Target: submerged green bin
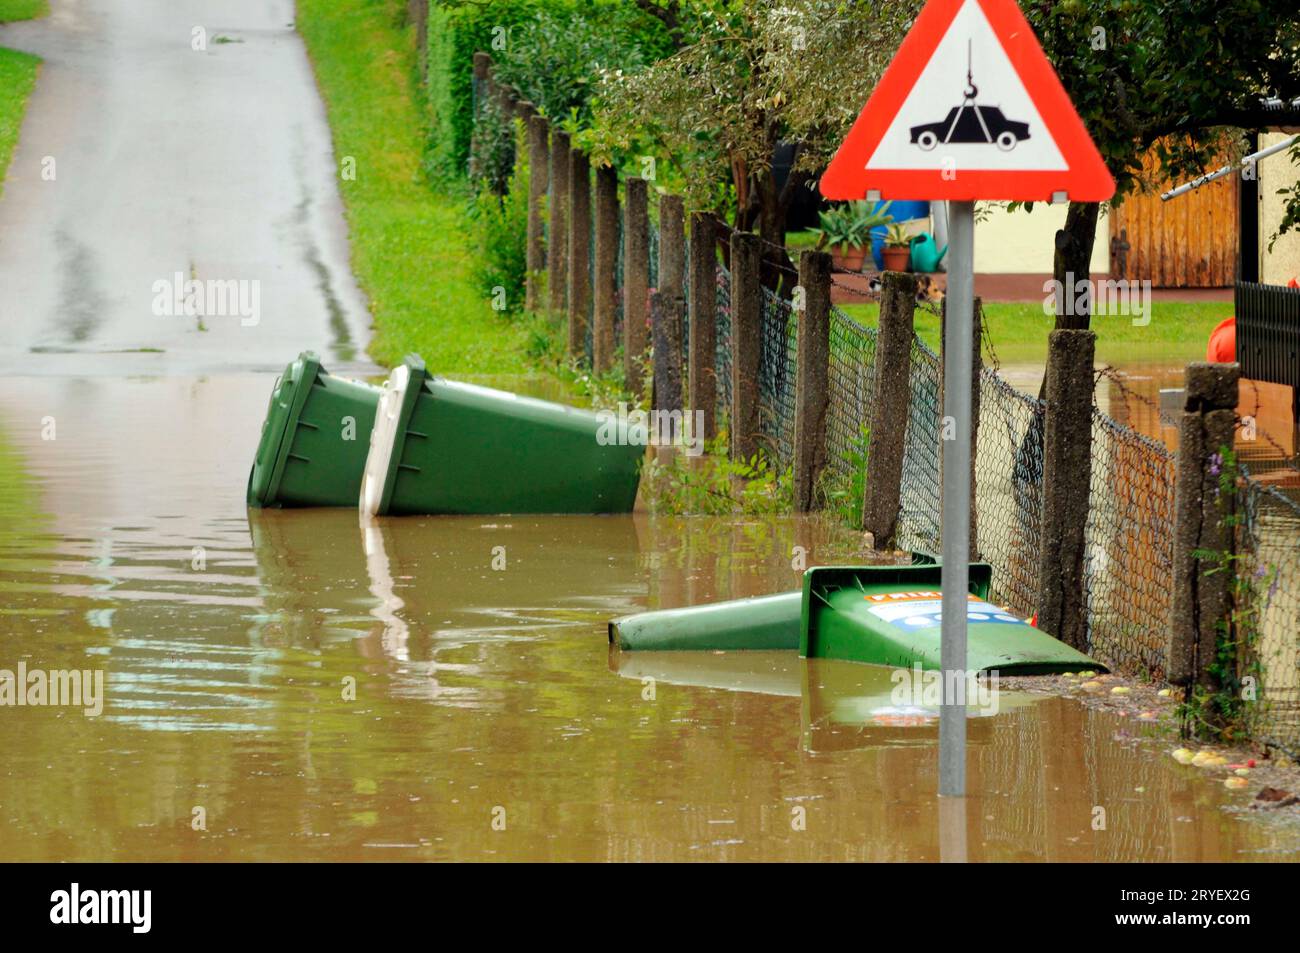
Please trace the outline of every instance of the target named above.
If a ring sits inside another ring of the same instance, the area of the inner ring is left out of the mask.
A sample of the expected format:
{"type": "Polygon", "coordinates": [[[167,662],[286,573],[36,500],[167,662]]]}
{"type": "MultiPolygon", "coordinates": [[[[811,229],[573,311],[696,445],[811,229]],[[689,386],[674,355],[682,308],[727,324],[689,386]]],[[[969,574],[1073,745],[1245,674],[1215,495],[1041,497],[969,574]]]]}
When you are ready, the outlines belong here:
{"type": "MultiPolygon", "coordinates": [[[[899,667],[918,665],[928,670],[941,669],[941,635],[942,569],[938,564],[905,566],[821,567],[808,570],[804,577],[799,652],[807,658],[832,658],[899,667]]],[[[969,565],[969,589],[966,608],[968,671],[997,671],[1005,675],[1051,674],[1085,669],[1106,670],[1094,660],[1003,609],[988,602],[993,567],[982,562],[969,565]]]]}
{"type": "Polygon", "coordinates": [[[324,370],[316,353],[303,351],[276,380],[248,483],[247,502],[251,507],[290,506],[356,506],[380,393],[379,387],[334,376],[324,370]]]}
{"type": "MultiPolygon", "coordinates": [[[[802,657],[836,659],[899,667],[940,668],[941,616],[941,566],[923,558],[914,566],[816,567],[805,572],[803,591],[685,608],[647,612],[611,620],[608,629],[610,642],[625,651],[699,650],[714,651],[796,649],[802,657]]],[[[993,567],[983,562],[969,565],[967,668],[973,671],[998,671],[1006,675],[1046,674],[1090,669],[1104,671],[1105,667],[1007,611],[988,602],[993,567]]]]}
{"type": "Polygon", "coordinates": [[[436,514],[592,514],[629,512],[634,505],[645,446],[624,423],[591,412],[430,376],[420,358],[411,355],[392,374],[381,397],[359,502],[364,515],[436,514]]]}

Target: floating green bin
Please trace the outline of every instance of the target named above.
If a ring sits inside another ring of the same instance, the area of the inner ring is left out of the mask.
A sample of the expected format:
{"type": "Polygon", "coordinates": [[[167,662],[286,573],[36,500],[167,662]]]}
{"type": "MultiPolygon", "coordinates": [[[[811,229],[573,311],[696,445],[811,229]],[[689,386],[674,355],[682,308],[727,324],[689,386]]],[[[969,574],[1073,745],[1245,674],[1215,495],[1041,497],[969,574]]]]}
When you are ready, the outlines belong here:
{"type": "Polygon", "coordinates": [[[361,510],[368,515],[436,514],[592,514],[629,512],[634,505],[645,446],[623,423],[591,412],[430,376],[420,358],[410,355],[391,375],[380,400],[360,497],[361,510]]]}
{"type": "MultiPolygon", "coordinates": [[[[799,650],[802,657],[839,659],[899,667],[921,666],[924,670],[940,670],[942,569],[938,564],[905,566],[819,567],[806,571],[804,579],[799,650]]],[[[997,671],[1005,675],[1041,675],[1089,669],[1104,671],[1105,667],[1007,611],[988,602],[993,567],[983,562],[970,565],[966,612],[967,632],[967,669],[977,672],[997,671]]]]}
{"type": "Polygon", "coordinates": [[[626,651],[708,650],[713,651],[748,650],[793,650],[799,647],[802,595],[799,591],[698,606],[645,612],[612,620],[608,625],[609,642],[626,651]]]}
{"type": "MultiPolygon", "coordinates": [[[[610,642],[625,651],[698,650],[712,651],[797,649],[801,657],[835,659],[909,668],[916,664],[927,670],[940,669],[941,567],[933,563],[903,566],[818,567],[805,572],[803,591],[685,608],[647,612],[612,620],[608,628],[610,642]]],[[[1105,667],[987,600],[993,571],[989,564],[975,563],[969,565],[967,668],[973,671],[998,671],[1006,675],[1048,674],[1089,669],[1105,672],[1105,667]]]]}
{"type": "Polygon", "coordinates": [[[248,484],[247,503],[251,507],[290,506],[356,506],[380,393],[379,387],[334,376],[322,369],[317,354],[305,352],[287,366],[275,383],[248,484]]]}

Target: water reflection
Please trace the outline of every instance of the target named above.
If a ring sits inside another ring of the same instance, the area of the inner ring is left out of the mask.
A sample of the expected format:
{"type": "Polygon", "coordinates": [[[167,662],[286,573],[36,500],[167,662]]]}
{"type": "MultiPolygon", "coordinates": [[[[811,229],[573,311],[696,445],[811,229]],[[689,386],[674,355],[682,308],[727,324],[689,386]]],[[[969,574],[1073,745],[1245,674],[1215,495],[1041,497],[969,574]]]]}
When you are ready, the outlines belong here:
{"type": "MultiPolygon", "coordinates": [[[[545,517],[391,519],[361,526],[354,511],[244,511],[244,485],[270,378],[238,374],[207,379],[0,381],[0,667],[103,668],[108,692],[103,718],[50,708],[0,708],[0,857],[7,859],[938,859],[935,753],[927,725],[866,725],[862,708],[880,674],[865,667],[761,660],[752,677],[778,690],[736,691],[664,676],[651,702],[637,680],[611,673],[605,621],[619,614],[794,589],[801,565],[857,559],[858,540],[817,521],[545,517]],[[58,439],[42,440],[40,420],[57,418],[58,439]],[[506,808],[507,831],[493,831],[491,810],[506,808]],[[793,808],[806,809],[806,830],[791,828],[793,808]],[[193,829],[194,808],[206,809],[207,830],[193,829]]],[[[1297,850],[1296,834],[1223,814],[1232,796],[1125,737],[1126,724],[1050,698],[973,722],[968,851],[972,859],[1228,858],[1297,850]],[[1091,831],[1093,805],[1108,806],[1108,833],[1091,831]]]]}

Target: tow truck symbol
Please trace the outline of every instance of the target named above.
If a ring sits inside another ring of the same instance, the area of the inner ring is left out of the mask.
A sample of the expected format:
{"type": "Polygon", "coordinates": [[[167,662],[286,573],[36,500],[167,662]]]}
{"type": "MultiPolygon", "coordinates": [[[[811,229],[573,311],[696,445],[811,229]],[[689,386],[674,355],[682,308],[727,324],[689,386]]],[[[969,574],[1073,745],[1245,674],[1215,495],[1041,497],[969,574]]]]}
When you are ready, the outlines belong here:
{"type": "Polygon", "coordinates": [[[910,127],[910,141],[924,151],[931,151],[940,143],[962,143],[994,144],[1003,152],[1012,150],[1018,142],[1030,137],[1028,123],[1007,119],[998,107],[975,104],[978,89],[973,82],[971,63],[971,44],[968,40],[968,62],[967,83],[962,104],[950,110],[944,120],[910,127]]]}

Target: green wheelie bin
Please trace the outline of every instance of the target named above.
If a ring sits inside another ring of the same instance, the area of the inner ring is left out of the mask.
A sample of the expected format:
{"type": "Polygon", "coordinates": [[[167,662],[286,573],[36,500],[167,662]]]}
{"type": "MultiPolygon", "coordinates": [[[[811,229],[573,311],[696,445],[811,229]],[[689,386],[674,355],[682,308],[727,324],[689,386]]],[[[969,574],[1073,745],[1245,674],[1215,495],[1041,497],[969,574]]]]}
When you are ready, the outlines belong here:
{"type": "Polygon", "coordinates": [[[376,386],[334,376],[322,369],[318,356],[312,352],[302,352],[276,380],[248,483],[247,502],[250,507],[331,506],[356,506],[380,393],[376,386]]]}
{"type": "Polygon", "coordinates": [[[360,496],[362,515],[443,514],[594,514],[630,512],[635,501],[646,440],[624,424],[591,412],[428,375],[422,359],[412,354],[392,373],[381,396],[360,496]]]}

